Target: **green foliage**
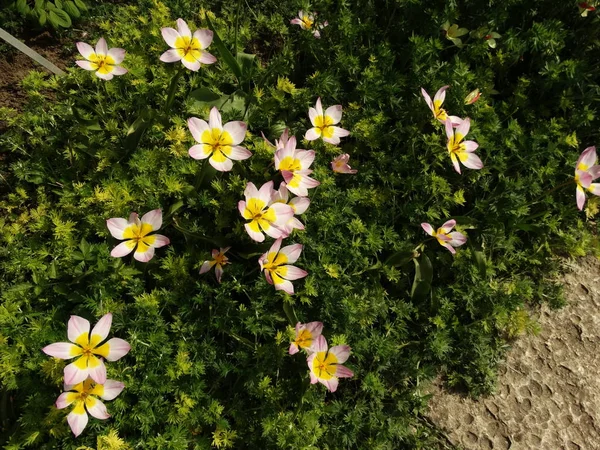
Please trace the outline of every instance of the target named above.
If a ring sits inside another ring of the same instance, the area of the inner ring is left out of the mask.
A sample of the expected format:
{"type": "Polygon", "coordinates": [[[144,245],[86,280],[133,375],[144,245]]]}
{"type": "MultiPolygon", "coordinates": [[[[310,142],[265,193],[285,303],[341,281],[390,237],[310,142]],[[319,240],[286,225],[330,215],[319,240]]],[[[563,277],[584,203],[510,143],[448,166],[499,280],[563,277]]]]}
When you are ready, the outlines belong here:
{"type": "Polygon", "coordinates": [[[574,183],[563,189],[554,188],[573,179],[573,166],[583,147],[600,143],[598,46],[600,37],[597,16],[580,17],[576,3],[551,1],[427,2],[416,0],[322,0],[311,5],[328,24],[319,40],[289,22],[305,2],[290,1],[216,2],[139,0],[133,4],[108,6],[102,16],[92,18],[90,43],[104,36],[112,47],[125,47],[127,74],[105,82],[75,66],[63,79],[32,73],[22,82],[30,100],[24,112],[0,109],[6,129],[1,136],[0,197],[0,365],[2,437],[8,448],[207,449],[211,448],[368,449],[435,448],[437,436],[419,415],[427,403],[426,383],[441,372],[449,384],[476,395],[493,390],[496,364],[502,359],[509,338],[536,328],[524,306],[562,304],[561,290],[554,282],[559,256],[597,252],[598,243],[586,220],[598,212],[598,201],[589,200],[585,216],[575,206],[574,183]],[[260,131],[273,141],[287,125],[300,140],[310,125],[306,112],[320,96],[325,106],[343,104],[342,126],[353,133],[337,149],[320,141],[298,145],[316,150],[315,176],[322,184],[311,192],[311,206],[301,218],[307,229],[288,238],[305,246],[297,265],[310,272],[291,297],[276,291],[260,275],[257,259],[271,245],[250,242],[236,207],[248,182],[282,181],[272,168],[273,150],[262,141],[260,131]],[[66,323],[72,313],[94,321],[107,311],[114,314],[112,335],[130,341],[133,350],[124,358],[108,365],[108,377],[125,382],[125,391],[107,406],[112,417],[106,421],[92,420],[80,438],[72,438],[63,412],[52,405],[60,393],[64,363],[47,357],[40,348],[66,338],[66,323]],[[224,121],[245,120],[249,131],[243,145],[254,153],[227,173],[215,173],[186,154],[193,141],[185,122],[191,116],[207,118],[210,107],[220,101],[224,121]],[[347,364],[356,374],[332,394],[309,382],[305,358],[286,354],[294,316],[303,322],[321,320],[331,345],[345,343],[353,348],[347,364]],[[172,240],[148,264],[109,257],[116,243],[106,228],[106,219],[161,207],[166,214],[162,232],[172,240]],[[167,48],[159,31],[180,17],[193,29],[211,26],[223,41],[208,48],[219,60],[171,83],[180,67],[157,60],[167,48]],[[443,127],[432,116],[419,92],[422,86],[431,93],[449,83],[445,106],[454,115],[471,118],[471,136],[486,167],[457,174],[449,161],[443,127]],[[452,217],[470,240],[453,255],[422,233],[421,221],[438,225],[452,217]],[[214,247],[232,246],[221,285],[211,273],[200,276],[197,272],[214,247]],[[349,153],[357,175],[333,174],[328,163],[340,153],[349,153]],[[460,49],[441,32],[445,21],[475,32],[461,35],[460,49]],[[483,36],[490,29],[502,35],[493,50],[483,36]],[[464,98],[477,87],[483,95],[475,104],[465,105],[464,98]],[[170,113],[164,112],[173,85],[170,113]]]}
{"type": "Polygon", "coordinates": [[[73,21],[78,19],[88,10],[88,6],[81,0],[56,0],[52,1],[46,0],[15,0],[13,5],[15,10],[24,18],[33,22],[42,27],[50,27],[54,29],[65,28],[71,27],[73,21]]]}

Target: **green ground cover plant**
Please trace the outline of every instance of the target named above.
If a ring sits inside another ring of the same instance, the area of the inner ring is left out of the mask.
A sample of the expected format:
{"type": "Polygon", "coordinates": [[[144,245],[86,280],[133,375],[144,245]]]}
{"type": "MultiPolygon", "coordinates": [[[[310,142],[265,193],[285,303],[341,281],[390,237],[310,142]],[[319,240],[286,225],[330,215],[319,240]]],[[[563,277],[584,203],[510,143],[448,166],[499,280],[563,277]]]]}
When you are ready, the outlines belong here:
{"type": "Polygon", "coordinates": [[[426,384],[440,373],[448,385],[478,395],[493,390],[496,368],[511,338],[535,327],[526,309],[545,302],[559,307],[563,296],[555,280],[559,257],[599,252],[593,219],[600,205],[591,191],[582,212],[575,201],[576,182],[593,191],[594,161],[584,168],[577,159],[584,149],[598,143],[599,68],[596,56],[600,42],[597,13],[574,2],[508,0],[428,2],[418,0],[292,1],[138,1],[95,8],[87,25],[90,45],[105,37],[109,47],[127,50],[121,65],[127,72],[104,81],[100,64],[80,68],[73,38],[73,68],[61,79],[34,71],[22,81],[30,102],[21,112],[1,107],[0,226],[0,418],[5,449],[204,449],[217,448],[364,449],[435,448],[443,443],[421,415],[427,403],[426,384]],[[267,271],[277,286],[276,265],[268,255],[274,235],[258,243],[249,236],[238,206],[251,182],[258,188],[273,180],[275,190],[290,174],[273,158],[276,150],[263,139],[279,140],[287,127],[300,148],[315,151],[310,176],[321,183],[309,189],[310,206],[299,218],[305,230],[294,230],[282,245],[302,244],[302,253],[294,264],[309,275],[293,281],[294,295],[270,286],[262,272],[267,271]],[[91,420],[76,439],[65,418],[70,410],[55,408],[70,362],[46,356],[41,349],[65,340],[72,315],[103,325],[111,313],[110,337],[125,340],[132,349],[106,364],[106,376],[125,387],[107,406],[111,418],[91,420]],[[224,123],[243,121],[247,127],[242,146],[252,154],[223,172],[187,152],[200,142],[189,132],[188,118],[207,119],[215,106],[224,123]],[[304,346],[292,356],[288,352],[296,323],[320,322],[330,350],[351,347],[345,366],[353,375],[340,379],[337,390],[311,383],[304,346]],[[161,210],[160,234],[167,239],[151,258],[110,255],[120,242],[106,221],[161,210]],[[170,48],[160,31],[182,17],[191,28],[215,31],[208,51],[217,59],[194,70],[158,59],[170,48]],[[437,104],[431,110],[420,91],[423,87],[431,96],[448,85],[443,107],[450,115],[471,119],[467,139],[476,142],[483,167],[468,168],[447,138],[465,130],[446,121],[437,104]],[[318,124],[307,114],[320,97],[324,107],[342,105],[341,127],[351,132],[336,145],[303,137],[318,124]],[[448,252],[446,237],[430,238],[420,224],[433,224],[430,234],[450,218],[465,241],[448,252]],[[331,161],[348,153],[354,174],[333,171],[331,161]],[[223,272],[219,280],[204,262],[215,260],[223,272]]]}

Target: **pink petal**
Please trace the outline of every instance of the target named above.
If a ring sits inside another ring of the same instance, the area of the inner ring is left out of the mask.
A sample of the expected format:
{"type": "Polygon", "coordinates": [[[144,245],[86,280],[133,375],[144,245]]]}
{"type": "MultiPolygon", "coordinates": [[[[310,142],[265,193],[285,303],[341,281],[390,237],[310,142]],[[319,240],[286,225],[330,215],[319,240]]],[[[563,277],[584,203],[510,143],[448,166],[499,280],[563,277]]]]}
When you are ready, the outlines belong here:
{"type": "Polygon", "coordinates": [[[199,29],[194,32],[193,37],[195,37],[199,41],[201,45],[201,49],[205,49],[210,46],[213,40],[213,31],[212,31],[208,29],[199,29]]]}
{"type": "Polygon", "coordinates": [[[327,108],[325,112],[325,116],[329,116],[333,121],[333,124],[336,124],[340,122],[342,115],[342,106],[340,105],[335,105],[327,108]]]}
{"type": "Polygon", "coordinates": [[[106,359],[109,361],[116,361],[124,356],[130,351],[131,347],[129,343],[122,339],[118,338],[112,338],[107,342],[109,349],[106,359]]]}
{"type": "Polygon", "coordinates": [[[428,223],[421,223],[421,226],[426,233],[431,236],[434,236],[434,230],[432,226],[428,223]]]}
{"type": "Polygon", "coordinates": [[[328,347],[326,339],[323,335],[319,335],[313,342],[312,348],[314,352],[326,352],[328,349],[328,347]]]}
{"type": "Polygon", "coordinates": [[[108,47],[105,39],[104,38],[100,38],[97,43],[95,49],[95,53],[98,55],[107,55],[108,53],[108,47]]]}
{"type": "Polygon", "coordinates": [[[453,219],[451,219],[447,221],[440,227],[441,229],[444,233],[449,233],[456,225],[456,221],[453,219]]]}
{"type": "Polygon", "coordinates": [[[251,157],[252,156],[252,152],[242,147],[235,145],[231,147],[231,152],[226,156],[232,160],[245,160],[251,157]]]}
{"type": "Polygon", "coordinates": [[[273,210],[276,216],[275,225],[284,225],[294,216],[294,211],[292,207],[288,205],[281,203],[274,203],[268,208],[273,210]]]}
{"type": "Polygon", "coordinates": [[[170,244],[170,239],[165,236],[158,234],[154,234],[156,235],[153,235],[155,239],[151,246],[155,248],[160,248],[169,244],[170,244]]]}
{"type": "MultiPolygon", "coordinates": [[[[92,46],[84,42],[77,42],[76,45],[77,49],[79,52],[84,58],[89,60],[94,54],[95,56],[95,52],[92,46]]],[[[91,69],[87,69],[85,70],[89,70],[91,69]]]]}
{"type": "Polygon", "coordinates": [[[462,164],[466,167],[472,169],[478,170],[483,168],[483,164],[481,160],[476,154],[472,153],[468,153],[468,156],[466,160],[462,161],[462,164]]]}
{"type": "Polygon", "coordinates": [[[113,48],[108,51],[108,56],[112,57],[114,61],[114,64],[119,64],[123,61],[126,54],[126,53],[125,49],[119,48],[113,48]]]}
{"type": "Polygon", "coordinates": [[[465,118],[457,128],[455,134],[458,134],[463,138],[467,135],[470,129],[470,120],[469,118],[465,118]]]}
{"type": "Polygon", "coordinates": [[[88,377],[89,373],[89,369],[80,369],[74,365],[76,363],[71,363],[64,368],[64,378],[65,384],[70,385],[75,385],[80,383],[84,381],[88,377]]]}
{"type": "Polygon", "coordinates": [[[233,141],[231,145],[237,145],[241,143],[245,138],[246,131],[247,127],[245,123],[241,121],[234,121],[224,124],[223,130],[229,133],[233,141]]]}
{"type": "Polygon", "coordinates": [[[442,103],[444,102],[446,94],[446,90],[450,87],[447,85],[442,87],[436,92],[436,93],[434,97],[434,103],[435,101],[439,101],[442,103]]]}
{"type": "Polygon", "coordinates": [[[101,359],[94,356],[90,356],[90,360],[93,358],[100,362],[94,367],[88,367],[89,377],[97,383],[102,384],[106,383],[107,376],[106,371],[106,367],[104,363],[101,359]]]}
{"type": "Polygon", "coordinates": [[[207,272],[211,269],[214,264],[212,261],[205,261],[201,267],[199,273],[202,274],[206,273],[207,272]]]}
{"type": "Polygon", "coordinates": [[[191,133],[196,142],[202,143],[202,134],[206,131],[210,131],[210,128],[207,122],[201,119],[194,117],[188,119],[187,123],[191,133]]]}
{"type": "Polygon", "coordinates": [[[274,189],[273,187],[274,183],[273,181],[269,181],[261,186],[260,190],[257,192],[257,196],[255,196],[266,204],[264,205],[268,205],[271,203],[274,193],[274,189]]]}
{"type": "Polygon", "coordinates": [[[90,402],[89,398],[86,402],[86,409],[90,415],[100,420],[104,420],[110,417],[104,403],[99,400],[92,397],[94,399],[90,402]],[[93,403],[90,407],[89,403],[93,403]]]}
{"type": "Polygon", "coordinates": [[[311,166],[314,161],[316,155],[314,150],[309,150],[311,151],[297,149],[295,155],[295,156],[300,162],[301,170],[307,170],[311,166]]]}
{"type": "Polygon", "coordinates": [[[480,146],[476,142],[468,140],[469,141],[464,141],[463,143],[465,146],[465,151],[471,153],[469,152],[473,152],[480,146]]]}
{"type": "Polygon", "coordinates": [[[43,348],[42,351],[48,355],[53,357],[66,360],[74,357],[73,352],[74,350],[78,350],[81,348],[73,344],[60,342],[51,344],[43,348]]]}
{"type": "Polygon", "coordinates": [[[431,110],[433,113],[434,109],[434,106],[432,101],[429,95],[424,89],[425,88],[421,88],[421,93],[425,100],[428,106],[431,110]]]}
{"type": "Polygon", "coordinates": [[[459,127],[460,125],[463,121],[464,120],[457,116],[448,116],[448,119],[451,121],[453,129],[454,128],[459,127]]]}
{"type": "Polygon", "coordinates": [[[128,240],[123,242],[118,245],[111,251],[110,255],[113,257],[122,257],[127,255],[132,252],[134,248],[130,244],[130,240],[128,240]]]}
{"type": "Polygon", "coordinates": [[[263,242],[265,239],[265,235],[260,232],[256,232],[251,229],[249,225],[250,224],[245,224],[244,226],[250,238],[257,242],[263,242]]]}
{"type": "Polygon", "coordinates": [[[137,250],[134,253],[134,259],[135,259],[141,262],[147,262],[151,260],[154,257],[155,251],[154,247],[148,247],[148,248],[145,252],[141,252],[137,250]]]}
{"type": "Polygon", "coordinates": [[[128,70],[122,67],[118,66],[114,67],[112,74],[118,76],[128,73],[128,70]]]}
{"type": "Polygon", "coordinates": [[[319,115],[316,109],[311,107],[310,107],[308,112],[309,118],[313,126],[314,125],[315,125],[316,120],[319,115]]]}
{"type": "Polygon", "coordinates": [[[310,199],[307,197],[296,197],[289,201],[289,205],[292,206],[295,215],[300,215],[304,213],[308,208],[310,204],[310,199]]]}
{"type": "Polygon", "coordinates": [[[297,345],[293,343],[291,343],[289,348],[288,353],[291,355],[298,353],[299,349],[297,345]]]}
{"type": "Polygon", "coordinates": [[[227,158],[223,161],[218,161],[214,158],[214,154],[209,158],[209,162],[212,167],[213,167],[218,171],[222,172],[226,172],[231,171],[233,167],[233,163],[232,160],[227,158]]]}
{"type": "Polygon", "coordinates": [[[213,55],[205,51],[202,51],[201,55],[198,61],[202,64],[206,64],[207,65],[215,63],[218,59],[213,55]]]}
{"type": "Polygon", "coordinates": [[[463,234],[459,232],[451,232],[453,233],[449,233],[449,235],[451,239],[448,243],[452,246],[454,247],[458,247],[466,243],[467,239],[467,237],[463,234]]]}
{"type": "Polygon", "coordinates": [[[187,24],[183,19],[179,18],[178,18],[176,24],[177,22],[178,31],[180,36],[184,37],[186,36],[191,38],[192,34],[187,24]]]}
{"type": "Polygon", "coordinates": [[[76,414],[72,412],[67,415],[67,421],[75,437],[78,437],[82,432],[86,426],[88,422],[88,417],[87,413],[80,414],[76,414]]]}
{"type": "Polygon", "coordinates": [[[124,388],[124,383],[118,381],[107,379],[103,386],[103,394],[101,398],[108,401],[112,400],[120,394],[124,388]]]}
{"type": "Polygon", "coordinates": [[[454,248],[447,242],[440,244],[441,245],[447,249],[453,254],[457,253],[456,252],[454,248]]]}
{"type": "Polygon", "coordinates": [[[72,397],[69,392],[63,392],[58,398],[55,403],[56,408],[59,409],[63,409],[72,404],[74,400],[68,400],[72,397]]]}
{"type": "Polygon", "coordinates": [[[328,352],[334,355],[335,355],[338,360],[337,363],[342,364],[348,360],[351,351],[351,347],[347,345],[339,345],[330,348],[328,352]]]}
{"type": "Polygon", "coordinates": [[[320,97],[318,97],[315,108],[317,115],[322,116],[324,115],[322,107],[322,105],[320,97]]]}
{"type": "Polygon", "coordinates": [[[318,378],[311,372],[310,373],[310,383],[312,384],[316,384],[318,382],[318,378]]]}
{"type": "Polygon", "coordinates": [[[217,264],[215,270],[216,280],[217,278],[218,283],[221,283],[221,278],[223,273],[223,269],[221,265],[217,264]]]}
{"type": "Polygon", "coordinates": [[[294,295],[294,289],[293,285],[290,281],[286,280],[284,280],[280,283],[275,283],[274,285],[276,290],[281,290],[285,292],[290,295],[294,295]]]}
{"type": "Polygon", "coordinates": [[[75,62],[77,65],[85,70],[92,71],[94,71],[98,68],[90,62],[88,61],[77,60],[75,62]]]}
{"type": "Polygon", "coordinates": [[[162,36],[165,41],[170,47],[174,48],[176,47],[175,43],[177,39],[181,36],[180,35],[176,29],[168,27],[164,27],[166,28],[161,28],[161,32],[162,36]]]}
{"type": "Polygon", "coordinates": [[[311,333],[315,339],[321,334],[324,327],[323,323],[318,321],[313,321],[315,322],[310,322],[305,324],[306,329],[311,332],[311,333]]]}
{"type": "Polygon", "coordinates": [[[223,129],[222,124],[221,115],[216,107],[213,107],[210,112],[209,117],[209,127],[212,129],[216,128],[220,130],[222,130],[223,129]]]}
{"type": "Polygon", "coordinates": [[[339,138],[348,136],[350,133],[349,131],[339,127],[335,126],[333,128],[333,136],[339,138]]]}
{"type": "Polygon", "coordinates": [[[285,279],[292,281],[306,277],[309,273],[297,267],[290,265],[283,265],[282,267],[286,268],[287,272],[285,276],[285,279]]]}
{"type": "Polygon", "coordinates": [[[334,393],[337,389],[339,382],[338,378],[334,377],[328,380],[319,380],[321,383],[325,385],[330,392],[334,393]]]}
{"type": "Polygon", "coordinates": [[[451,160],[456,171],[460,174],[461,174],[461,170],[460,165],[458,159],[454,153],[451,153],[451,160]]]}
{"type": "Polygon", "coordinates": [[[182,58],[181,61],[184,66],[188,69],[195,72],[199,70],[201,66],[201,63],[198,61],[194,61],[192,62],[188,61],[184,58],[182,58]]]}
{"type": "Polygon", "coordinates": [[[91,332],[92,337],[95,335],[99,336],[99,340],[98,343],[104,341],[109,334],[112,322],[112,313],[107,313],[100,319],[94,327],[91,332]]]}
{"type": "Polygon", "coordinates": [[[592,166],[596,163],[597,157],[596,152],[596,148],[593,146],[585,149],[580,156],[578,160],[576,165],[576,169],[578,169],[579,164],[581,163],[585,164],[588,168],[592,166]]]}
{"type": "Polygon", "coordinates": [[[337,365],[336,367],[336,371],[335,376],[338,378],[350,378],[354,376],[354,375],[353,371],[342,365],[337,365]]]}
{"type": "Polygon", "coordinates": [[[107,81],[111,80],[113,77],[114,76],[113,73],[109,73],[105,74],[98,72],[94,73],[97,77],[107,81]]]}
{"type": "Polygon", "coordinates": [[[588,191],[594,195],[599,196],[600,194],[600,183],[593,183],[587,188],[588,190],[588,191]]]}
{"type": "Polygon", "coordinates": [[[452,138],[454,135],[454,131],[452,123],[449,119],[446,119],[445,123],[444,121],[446,134],[448,139],[452,138]]]}
{"type": "Polygon", "coordinates": [[[81,317],[72,314],[68,323],[68,338],[71,342],[75,342],[82,334],[89,335],[90,327],[89,321],[81,317]]]}
{"type": "Polygon", "coordinates": [[[165,51],[160,57],[160,61],[168,63],[176,62],[181,60],[182,59],[178,52],[174,49],[172,49],[165,51]]]}
{"type": "Polygon", "coordinates": [[[204,144],[198,144],[193,146],[188,150],[189,155],[193,158],[197,160],[200,160],[205,159],[212,155],[212,150],[211,153],[206,153],[204,150],[204,144]]]}
{"type": "Polygon", "coordinates": [[[577,206],[579,210],[582,210],[585,203],[586,199],[585,193],[582,187],[578,185],[576,191],[576,198],[577,206]]]}

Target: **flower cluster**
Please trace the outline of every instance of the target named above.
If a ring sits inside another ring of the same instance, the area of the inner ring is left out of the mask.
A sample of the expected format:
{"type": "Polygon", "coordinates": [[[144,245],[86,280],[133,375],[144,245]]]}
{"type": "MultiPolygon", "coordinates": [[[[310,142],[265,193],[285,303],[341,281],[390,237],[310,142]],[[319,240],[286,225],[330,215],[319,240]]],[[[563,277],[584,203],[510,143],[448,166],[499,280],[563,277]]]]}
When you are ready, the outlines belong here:
{"type": "Polygon", "coordinates": [[[102,317],[90,332],[90,322],[82,317],[72,315],[68,323],[67,334],[70,343],[61,342],[48,345],[41,350],[45,353],[56,358],[67,360],[75,358],[73,362],[66,366],[64,370],[64,393],[60,395],[56,402],[56,407],[62,410],[73,403],[74,407],[67,417],[68,422],[75,437],[82,433],[88,421],[87,413],[98,419],[107,419],[109,415],[104,404],[97,397],[106,400],[112,400],[124,389],[124,383],[107,379],[107,375],[104,360],[115,361],[126,355],[131,347],[127,342],[119,338],[112,338],[106,341],[112,322],[112,314],[108,313],[102,317]]]}
{"type": "Polygon", "coordinates": [[[307,363],[310,373],[310,378],[311,384],[315,384],[319,382],[326,386],[330,392],[336,392],[340,378],[350,378],[355,374],[342,364],[346,362],[350,356],[351,348],[347,345],[340,345],[329,348],[326,340],[322,333],[323,327],[323,323],[319,322],[312,322],[304,324],[298,322],[295,327],[295,338],[290,345],[289,354],[292,355],[298,353],[301,348],[308,354],[307,363]]]}

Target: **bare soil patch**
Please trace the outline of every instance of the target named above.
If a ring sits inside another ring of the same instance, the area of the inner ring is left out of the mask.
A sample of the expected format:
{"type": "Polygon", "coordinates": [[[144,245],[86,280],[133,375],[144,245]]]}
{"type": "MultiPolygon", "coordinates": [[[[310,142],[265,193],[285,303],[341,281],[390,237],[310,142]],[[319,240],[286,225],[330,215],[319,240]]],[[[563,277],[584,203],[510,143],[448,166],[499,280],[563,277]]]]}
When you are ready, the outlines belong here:
{"type": "MultiPolygon", "coordinates": [[[[16,49],[12,50],[2,55],[0,59],[0,107],[8,107],[21,110],[27,101],[27,97],[20,84],[22,79],[32,70],[47,70],[16,49]]],[[[47,31],[37,36],[24,40],[24,43],[62,69],[67,66],[64,62],[65,56],[62,50],[63,46],[53,37],[47,31]]]]}
{"type": "Polygon", "coordinates": [[[430,403],[429,419],[445,430],[451,442],[468,450],[589,450],[600,449],[600,263],[595,257],[587,257],[568,264],[570,271],[563,279],[568,305],[561,310],[553,311],[544,305],[537,313],[542,332],[536,336],[527,336],[516,341],[507,356],[506,362],[500,372],[496,394],[477,401],[444,391],[439,382],[434,388],[434,396],[430,403]]]}

